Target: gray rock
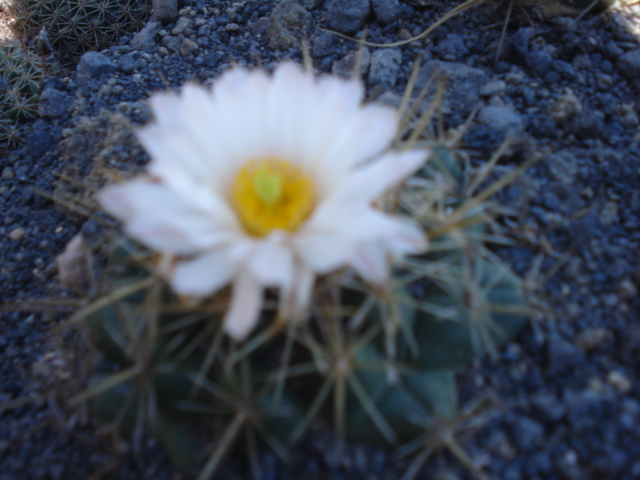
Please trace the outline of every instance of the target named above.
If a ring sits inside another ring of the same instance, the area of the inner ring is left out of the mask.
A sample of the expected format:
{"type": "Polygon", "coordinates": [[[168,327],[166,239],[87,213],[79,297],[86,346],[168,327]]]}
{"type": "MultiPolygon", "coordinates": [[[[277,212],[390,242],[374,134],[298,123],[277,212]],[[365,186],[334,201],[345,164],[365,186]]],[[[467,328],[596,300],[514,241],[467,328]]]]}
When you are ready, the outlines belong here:
{"type": "Polygon", "coordinates": [[[542,393],[544,394],[537,395],[534,402],[534,409],[537,415],[542,421],[554,424],[563,418],[566,413],[566,406],[552,393],[542,393]]]}
{"type": "Polygon", "coordinates": [[[525,416],[517,416],[509,422],[510,430],[510,435],[512,439],[521,450],[530,451],[541,445],[544,441],[544,437],[545,431],[543,426],[537,422],[525,416]]]}
{"type": "Polygon", "coordinates": [[[479,118],[480,122],[489,127],[508,133],[522,133],[524,130],[524,125],[520,115],[507,107],[495,106],[487,106],[480,111],[479,118]]]}
{"type": "Polygon", "coordinates": [[[178,51],[180,48],[182,43],[180,38],[169,35],[167,35],[162,38],[162,43],[169,51],[174,52],[178,51]]]}
{"type": "Polygon", "coordinates": [[[457,61],[463,58],[469,51],[462,37],[457,34],[450,34],[434,48],[434,52],[438,54],[442,59],[449,61],[457,61]]]}
{"type": "Polygon", "coordinates": [[[578,457],[575,451],[571,450],[567,450],[556,462],[556,466],[559,471],[566,480],[581,480],[586,478],[585,472],[581,470],[578,464],[578,457]]]}
{"type": "Polygon", "coordinates": [[[559,33],[575,32],[578,26],[578,25],[575,19],[567,17],[558,17],[553,19],[553,25],[554,29],[559,33]]]}
{"type": "Polygon", "coordinates": [[[190,55],[195,52],[198,48],[199,47],[197,43],[187,38],[183,40],[180,46],[180,53],[185,57],[190,55]]]}
{"type": "Polygon", "coordinates": [[[635,383],[624,373],[620,371],[616,370],[611,370],[607,375],[607,381],[617,392],[625,394],[629,393],[632,389],[635,383]]]}
{"type": "Polygon", "coordinates": [[[304,8],[307,10],[313,10],[319,6],[322,2],[322,0],[298,0],[298,1],[302,6],[304,8]]]}
{"type": "Polygon", "coordinates": [[[529,68],[538,75],[543,76],[547,74],[552,68],[554,60],[552,56],[547,52],[541,50],[529,52],[526,56],[526,63],[529,68]]]}
{"type": "Polygon", "coordinates": [[[401,49],[379,49],[372,54],[369,76],[369,81],[372,85],[380,83],[384,83],[392,87],[395,86],[399,71],[402,58],[401,49]]]}
{"type": "Polygon", "coordinates": [[[211,27],[208,25],[203,25],[199,27],[197,31],[197,35],[200,36],[208,37],[211,33],[211,27]]]}
{"type": "Polygon", "coordinates": [[[606,129],[605,122],[605,115],[599,111],[582,111],[573,120],[569,126],[569,130],[576,135],[576,137],[583,139],[594,138],[598,138],[605,134],[606,129]]]}
{"type": "Polygon", "coordinates": [[[637,361],[637,358],[640,358],[640,326],[636,325],[626,331],[623,341],[622,350],[624,356],[629,359],[631,359],[627,361],[637,361]]]}
{"type": "MultiPolygon", "coordinates": [[[[271,22],[268,17],[263,17],[258,19],[258,20],[254,22],[249,24],[249,30],[252,35],[257,36],[267,36],[269,28],[271,22]]],[[[215,29],[215,24],[211,26],[215,29]]]]}
{"type": "Polygon", "coordinates": [[[387,91],[379,95],[374,101],[379,104],[388,106],[396,109],[401,105],[402,97],[396,93],[392,91],[387,91]]]}
{"type": "Polygon", "coordinates": [[[175,27],[171,30],[171,34],[175,36],[182,34],[184,34],[186,29],[191,28],[192,22],[191,18],[188,16],[181,16],[177,21],[175,27]]]}
{"type": "MultiPolygon", "coordinates": [[[[447,79],[447,94],[444,101],[445,109],[449,111],[455,110],[462,114],[467,114],[474,108],[478,101],[480,93],[480,89],[486,84],[487,80],[484,70],[471,67],[461,63],[449,62],[437,60],[432,60],[425,63],[420,70],[416,82],[416,88],[420,91],[434,75],[447,79]]],[[[435,86],[432,86],[429,95],[432,95],[435,90],[435,86]]]]}
{"type": "Polygon", "coordinates": [[[163,24],[174,23],[178,18],[178,0],[153,0],[153,15],[155,20],[163,24]]]}
{"type": "Polygon", "coordinates": [[[333,51],[336,44],[336,39],[337,37],[333,34],[325,32],[315,37],[312,47],[312,55],[317,58],[322,58],[330,55],[333,51]]]}
{"type": "MultiPolygon", "coordinates": [[[[41,157],[46,154],[46,152],[54,146],[54,140],[47,128],[37,128],[27,135],[27,141],[26,148],[28,152],[32,157],[37,158],[41,157]]],[[[19,179],[27,179],[34,173],[30,168],[25,172],[21,172],[18,168],[15,173],[19,179]]]]}
{"type": "Polygon", "coordinates": [[[529,50],[529,43],[535,32],[534,27],[523,27],[510,37],[510,46],[513,50],[516,55],[526,55],[529,50]]]}
{"type": "Polygon", "coordinates": [[[563,77],[569,80],[576,80],[577,74],[573,66],[566,62],[559,60],[555,60],[553,63],[553,69],[563,77]]]}
{"type": "Polygon", "coordinates": [[[589,353],[597,349],[612,338],[612,334],[610,330],[603,328],[588,328],[580,333],[577,337],[576,342],[577,346],[585,353],[589,353]]]}
{"type": "Polygon", "coordinates": [[[480,90],[480,94],[484,96],[489,97],[496,95],[503,95],[506,91],[506,83],[501,80],[495,80],[497,81],[492,81],[483,86],[480,90]]]}
{"type": "Polygon", "coordinates": [[[607,74],[601,73],[596,73],[596,83],[598,88],[602,91],[607,91],[613,86],[614,80],[612,76],[607,74]]]}
{"type": "Polygon", "coordinates": [[[592,432],[594,428],[601,424],[601,420],[595,412],[603,411],[604,407],[609,401],[605,395],[587,389],[579,392],[568,390],[564,392],[564,400],[567,410],[566,415],[570,425],[576,434],[583,432],[592,432]]]}
{"type": "Polygon", "coordinates": [[[614,40],[609,40],[605,46],[605,52],[608,57],[612,60],[616,60],[624,54],[624,50],[621,49],[614,40]]]}
{"type": "Polygon", "coordinates": [[[92,51],[86,53],[81,57],[76,69],[77,75],[77,82],[81,85],[85,85],[93,79],[97,79],[104,75],[115,73],[118,69],[117,64],[105,55],[97,52],[92,51]]]}
{"type": "Polygon", "coordinates": [[[370,12],[370,5],[369,0],[332,0],[327,11],[326,18],[327,26],[331,29],[346,34],[353,34],[359,31],[363,26],[370,12]]]}
{"type": "Polygon", "coordinates": [[[39,113],[41,116],[51,118],[60,117],[66,114],[72,102],[72,98],[71,96],[52,87],[45,88],[40,96],[39,113]]]}
{"type": "Polygon", "coordinates": [[[640,87],[640,49],[627,52],[620,56],[617,62],[617,65],[621,73],[633,84],[640,87]]]}
{"type": "Polygon", "coordinates": [[[144,28],[137,33],[133,38],[130,43],[132,49],[140,51],[150,51],[156,45],[155,36],[161,29],[161,22],[151,20],[147,22],[144,28]]]}
{"type": "Polygon", "coordinates": [[[549,371],[555,374],[566,373],[577,367],[582,366],[585,362],[585,356],[577,347],[559,337],[551,337],[547,346],[547,355],[549,366],[549,371]]]}
{"type": "MultiPolygon", "coordinates": [[[[356,51],[333,63],[332,68],[332,73],[345,78],[353,78],[358,59],[359,53],[360,52],[356,51]]],[[[368,49],[364,48],[361,53],[362,57],[360,65],[360,70],[359,75],[364,77],[369,67],[371,59],[371,55],[368,49]]],[[[356,78],[359,74],[355,74],[356,78]]]]}
{"type": "Polygon", "coordinates": [[[2,179],[6,180],[10,180],[14,178],[15,176],[14,170],[10,167],[5,167],[2,172],[2,179]]]}
{"type": "Polygon", "coordinates": [[[270,25],[268,30],[268,34],[270,45],[273,49],[284,50],[298,46],[300,38],[304,31],[310,27],[312,18],[310,13],[299,4],[291,0],[282,0],[273,10],[270,17],[270,25]]]}
{"type": "Polygon", "coordinates": [[[448,62],[437,60],[432,60],[425,63],[418,74],[417,82],[417,86],[424,86],[435,73],[442,75],[451,81],[457,81],[472,77],[485,77],[485,72],[478,68],[471,67],[461,63],[448,62]]]}
{"type": "Polygon", "coordinates": [[[566,185],[571,185],[575,180],[578,170],[577,160],[573,154],[567,151],[561,151],[561,152],[549,154],[543,161],[543,165],[546,166],[548,172],[553,178],[566,185]]]}
{"type": "Polygon", "coordinates": [[[130,73],[134,71],[136,67],[137,63],[135,56],[137,55],[133,52],[121,56],[118,59],[118,65],[121,70],[126,73],[130,73]]]}
{"type": "Polygon", "coordinates": [[[370,0],[371,6],[375,16],[380,23],[387,24],[394,22],[399,17],[400,11],[400,7],[399,0],[370,0]]]}
{"type": "Polygon", "coordinates": [[[516,457],[517,453],[506,434],[501,430],[494,430],[489,436],[486,443],[487,449],[505,459],[512,459],[516,457]]]}
{"type": "Polygon", "coordinates": [[[572,91],[560,97],[549,109],[548,112],[549,116],[553,119],[556,124],[560,125],[572,119],[582,111],[582,104],[572,91]]]}

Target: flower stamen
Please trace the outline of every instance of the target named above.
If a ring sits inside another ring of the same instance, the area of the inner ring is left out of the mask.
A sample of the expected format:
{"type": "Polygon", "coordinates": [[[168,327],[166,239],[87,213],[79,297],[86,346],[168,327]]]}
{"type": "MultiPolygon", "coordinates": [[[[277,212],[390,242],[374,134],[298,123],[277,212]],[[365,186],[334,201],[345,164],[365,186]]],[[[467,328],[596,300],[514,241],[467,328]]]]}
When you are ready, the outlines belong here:
{"type": "Polygon", "coordinates": [[[284,179],[282,173],[269,169],[266,165],[261,164],[256,172],[254,180],[254,188],[257,195],[266,205],[275,206],[280,199],[282,195],[284,179]]]}
{"type": "Polygon", "coordinates": [[[314,190],[311,178],[301,167],[284,160],[272,157],[259,160],[251,160],[244,164],[237,174],[231,188],[230,194],[232,202],[247,232],[252,236],[261,237],[268,235],[272,230],[277,229],[293,232],[307,219],[313,210],[314,202],[314,190]]]}

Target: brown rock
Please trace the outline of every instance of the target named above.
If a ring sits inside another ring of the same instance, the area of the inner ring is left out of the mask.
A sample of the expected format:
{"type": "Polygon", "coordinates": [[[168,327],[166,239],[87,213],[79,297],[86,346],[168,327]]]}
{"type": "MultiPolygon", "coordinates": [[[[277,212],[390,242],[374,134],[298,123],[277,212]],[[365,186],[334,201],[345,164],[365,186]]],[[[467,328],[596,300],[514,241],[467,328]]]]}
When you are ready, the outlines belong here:
{"type": "Polygon", "coordinates": [[[178,0],[153,0],[153,11],[154,19],[164,24],[172,23],[176,21],[178,17],[178,0]]]}
{"type": "Polygon", "coordinates": [[[16,241],[20,240],[24,237],[26,233],[24,229],[20,227],[18,227],[14,229],[8,234],[8,236],[11,240],[16,241]]]}
{"type": "Polygon", "coordinates": [[[68,287],[75,288],[81,287],[87,283],[89,270],[87,250],[82,234],[76,234],[69,242],[66,246],[64,252],[56,257],[56,263],[59,275],[60,283],[68,287]]]}
{"type": "Polygon", "coordinates": [[[305,30],[311,26],[311,14],[299,4],[291,0],[282,0],[274,9],[271,14],[268,34],[270,45],[273,49],[285,50],[299,45],[301,37],[305,30]]]}
{"type": "Polygon", "coordinates": [[[558,98],[555,104],[552,105],[548,112],[549,116],[553,119],[556,124],[560,124],[569,121],[583,109],[578,98],[571,92],[570,92],[558,98]]]}
{"type": "Polygon", "coordinates": [[[180,47],[180,53],[185,57],[190,55],[197,50],[199,46],[198,45],[197,43],[189,39],[184,39],[180,47]]]}
{"type": "Polygon", "coordinates": [[[589,353],[597,349],[612,338],[612,334],[608,329],[602,328],[589,328],[579,334],[576,340],[577,347],[585,353],[589,353]]]}

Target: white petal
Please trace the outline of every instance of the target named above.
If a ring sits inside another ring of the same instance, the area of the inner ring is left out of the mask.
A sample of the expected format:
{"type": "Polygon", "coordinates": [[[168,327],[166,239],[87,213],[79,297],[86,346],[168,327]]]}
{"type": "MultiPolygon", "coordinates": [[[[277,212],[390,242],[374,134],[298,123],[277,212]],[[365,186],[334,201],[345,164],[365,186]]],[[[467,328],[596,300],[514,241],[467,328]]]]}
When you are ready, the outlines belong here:
{"type": "Polygon", "coordinates": [[[304,264],[300,263],[296,266],[295,281],[290,291],[281,291],[281,312],[284,317],[290,320],[302,320],[305,316],[311,301],[315,277],[314,272],[304,264]]]}
{"type": "Polygon", "coordinates": [[[339,134],[333,139],[325,161],[331,162],[332,165],[345,165],[349,167],[369,159],[374,155],[379,153],[390,145],[391,141],[395,135],[398,124],[398,115],[396,110],[385,106],[370,104],[356,110],[352,115],[346,118],[340,119],[340,127],[339,134]]]}
{"type": "Polygon", "coordinates": [[[381,235],[377,238],[373,237],[364,241],[354,249],[354,255],[348,262],[364,279],[376,283],[383,283],[388,277],[391,262],[396,261],[406,255],[420,253],[426,250],[427,242],[424,232],[415,224],[400,218],[386,216],[385,220],[379,222],[379,227],[386,223],[386,235],[381,235]]]}
{"type": "MultiPolygon", "coordinates": [[[[298,102],[298,108],[303,110],[305,117],[298,123],[302,133],[298,133],[301,155],[300,161],[309,168],[320,167],[329,158],[328,153],[336,143],[336,139],[340,137],[348,120],[355,117],[360,110],[364,92],[361,82],[354,80],[346,80],[334,77],[324,76],[319,79],[307,97],[301,98],[298,102]]],[[[340,163],[347,168],[352,160],[345,156],[344,150],[340,163]]]]}
{"type": "Polygon", "coordinates": [[[393,152],[357,169],[349,175],[345,175],[343,182],[336,182],[339,184],[325,201],[337,204],[356,202],[370,203],[392,186],[400,182],[421,167],[431,154],[428,150],[415,150],[404,152],[393,152]]]}
{"type": "Polygon", "coordinates": [[[210,183],[202,181],[202,177],[193,175],[178,164],[161,163],[152,163],[148,169],[151,175],[159,180],[196,210],[206,211],[214,224],[238,231],[242,230],[237,216],[222,193],[216,190],[210,183]]]}
{"type": "Polygon", "coordinates": [[[232,230],[219,228],[208,212],[195,209],[164,185],[145,179],[140,179],[124,184],[107,187],[98,193],[98,200],[107,211],[125,222],[125,230],[133,237],[155,250],[187,255],[202,249],[207,249],[221,243],[230,241],[238,234],[232,230]]]}
{"type": "Polygon", "coordinates": [[[178,163],[194,175],[211,177],[215,172],[216,165],[208,161],[210,153],[211,122],[214,118],[215,111],[211,96],[205,88],[192,84],[186,84],[183,88],[179,97],[172,92],[154,95],[149,100],[156,121],[138,131],[137,136],[155,162],[178,163]]]}
{"type": "Polygon", "coordinates": [[[352,239],[346,238],[334,229],[334,231],[299,234],[294,241],[297,255],[303,263],[316,273],[323,274],[344,266],[352,256],[356,243],[352,239]]]}
{"type": "Polygon", "coordinates": [[[231,303],[223,321],[223,325],[225,330],[230,336],[239,341],[247,337],[258,321],[262,303],[263,289],[261,285],[246,271],[240,271],[233,285],[233,290],[231,303]]]}
{"type": "Polygon", "coordinates": [[[174,289],[177,293],[191,296],[202,297],[212,294],[228,283],[234,275],[237,269],[237,262],[229,254],[228,250],[224,248],[220,248],[203,254],[193,259],[180,261],[176,264],[171,275],[171,283],[174,289]]]}
{"type": "Polygon", "coordinates": [[[305,73],[300,66],[291,62],[284,62],[274,72],[272,81],[267,91],[267,128],[270,151],[273,155],[290,161],[304,163],[305,153],[308,149],[308,140],[318,132],[313,128],[314,114],[313,110],[314,78],[310,73],[305,73]]]}
{"type": "Polygon", "coordinates": [[[226,182],[230,180],[229,176],[241,165],[248,160],[258,158],[268,154],[268,137],[266,131],[266,97],[270,82],[265,72],[260,70],[250,71],[240,68],[233,68],[223,74],[216,83],[213,90],[216,118],[211,123],[210,133],[212,140],[220,144],[220,152],[224,151],[225,160],[220,153],[211,160],[225,162],[230,167],[230,171],[222,175],[221,181],[226,182]]]}
{"type": "Polygon", "coordinates": [[[359,242],[382,241],[387,245],[389,250],[395,257],[406,254],[412,254],[422,252],[426,247],[426,239],[423,231],[414,222],[401,217],[389,215],[370,208],[362,212],[342,229],[342,234],[359,242]]]}
{"type": "Polygon", "coordinates": [[[162,94],[151,97],[150,102],[156,118],[156,122],[139,130],[137,134],[140,141],[153,159],[152,163],[179,165],[195,177],[219,187],[227,182],[239,163],[246,161],[247,147],[254,145],[253,151],[257,148],[253,140],[256,136],[250,129],[252,116],[246,115],[248,111],[255,113],[259,105],[256,101],[264,91],[264,87],[254,85],[247,88],[238,90],[238,85],[244,85],[246,79],[266,80],[266,76],[257,71],[249,73],[243,69],[235,68],[221,76],[213,94],[200,85],[188,84],[183,87],[179,98],[173,94],[162,94]]]}
{"type": "Polygon", "coordinates": [[[150,106],[154,114],[155,122],[162,124],[169,126],[180,121],[175,113],[181,110],[181,101],[178,93],[171,90],[154,93],[148,100],[150,106]]]}
{"type": "Polygon", "coordinates": [[[428,246],[428,242],[424,231],[417,225],[413,222],[405,219],[389,217],[389,220],[395,221],[396,225],[394,230],[394,234],[385,239],[388,250],[395,261],[406,255],[413,255],[422,253],[426,251],[428,246]]]}
{"type": "Polygon", "coordinates": [[[355,249],[355,254],[350,261],[350,264],[358,273],[364,279],[378,284],[383,283],[387,279],[389,271],[389,263],[386,256],[385,247],[381,242],[368,242],[360,245],[355,249]]]}
{"type": "Polygon", "coordinates": [[[265,286],[278,286],[284,288],[290,288],[293,280],[293,269],[294,265],[293,260],[292,251],[284,246],[280,242],[281,232],[277,232],[265,240],[255,241],[253,250],[249,255],[245,262],[246,267],[254,276],[258,282],[265,286]]]}
{"type": "Polygon", "coordinates": [[[426,239],[423,231],[412,221],[380,212],[368,206],[356,205],[351,207],[333,208],[328,204],[319,208],[296,236],[294,242],[297,254],[302,261],[318,273],[325,273],[351,263],[361,245],[369,243],[384,245],[384,251],[388,253],[395,259],[407,254],[419,253],[426,249],[426,239]]]}

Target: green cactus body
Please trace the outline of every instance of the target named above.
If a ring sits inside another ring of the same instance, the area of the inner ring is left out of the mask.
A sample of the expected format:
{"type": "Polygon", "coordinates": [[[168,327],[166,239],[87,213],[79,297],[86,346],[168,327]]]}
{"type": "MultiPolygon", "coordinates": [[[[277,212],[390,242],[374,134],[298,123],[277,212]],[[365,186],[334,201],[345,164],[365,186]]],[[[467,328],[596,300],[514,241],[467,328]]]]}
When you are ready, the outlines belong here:
{"type": "Polygon", "coordinates": [[[427,212],[431,196],[418,202],[427,231],[442,231],[431,240],[435,250],[399,265],[385,291],[357,283],[347,272],[321,280],[316,290],[314,316],[306,322],[273,330],[273,312],[265,309],[261,326],[246,343],[237,344],[225,335],[220,321],[226,305],[224,292],[200,306],[184,306],[153,273],[157,257],[123,237],[112,241],[105,293],[84,318],[97,353],[91,381],[79,400],[88,400],[96,416],[130,429],[143,424],[157,434],[177,464],[187,466],[199,445],[192,433],[192,426],[223,426],[217,443],[199,478],[210,478],[231,446],[244,437],[251,456],[259,439],[285,460],[289,457],[285,445],[292,446],[305,435],[314,420],[322,418],[334,426],[336,436],[385,445],[414,444],[428,430],[459,418],[454,370],[512,340],[527,322],[528,309],[520,279],[494,255],[485,250],[482,238],[485,229],[481,208],[471,208],[453,224],[447,224],[457,210],[464,212],[475,189],[454,151],[434,146],[432,162],[421,172],[421,180],[438,182],[444,193],[433,201],[433,212],[427,212]]]}
{"type": "Polygon", "coordinates": [[[38,112],[39,98],[38,94],[43,76],[43,69],[39,58],[20,46],[8,45],[0,45],[0,144],[3,149],[13,148],[20,143],[20,124],[36,117],[38,112]]]}
{"type": "Polygon", "coordinates": [[[32,34],[44,28],[51,43],[64,57],[76,57],[87,51],[104,48],[117,42],[121,36],[134,33],[142,27],[149,15],[150,2],[146,0],[17,0],[14,4],[14,15],[23,21],[18,23],[32,34]]]}

